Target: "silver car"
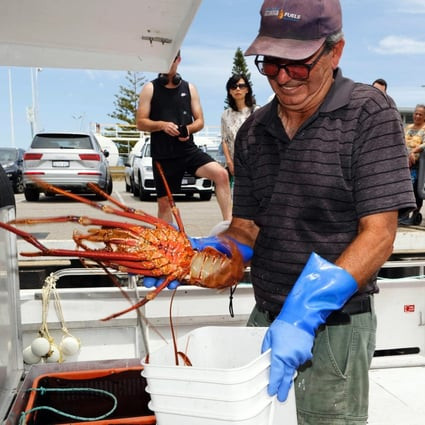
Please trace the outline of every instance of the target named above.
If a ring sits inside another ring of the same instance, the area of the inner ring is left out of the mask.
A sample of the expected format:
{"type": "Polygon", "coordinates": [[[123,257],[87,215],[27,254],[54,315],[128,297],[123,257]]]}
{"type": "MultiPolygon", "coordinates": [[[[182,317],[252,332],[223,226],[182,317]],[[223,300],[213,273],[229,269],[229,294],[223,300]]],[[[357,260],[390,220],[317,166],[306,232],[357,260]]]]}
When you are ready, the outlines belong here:
{"type": "Polygon", "coordinates": [[[0,163],[6,173],[12,184],[13,189],[14,193],[22,193],[24,189],[23,184],[23,178],[22,174],[23,166],[23,156],[25,152],[24,150],[20,148],[0,147],[0,163]]]}
{"type": "MultiPolygon", "coordinates": [[[[30,147],[24,155],[23,173],[24,193],[26,201],[37,201],[42,190],[33,182],[32,177],[42,180],[47,183],[73,192],[80,193],[88,192],[87,183],[91,182],[96,184],[108,194],[112,194],[112,179],[107,160],[108,152],[102,150],[98,142],[92,134],[86,133],[67,133],[63,132],[47,133],[43,132],[35,135],[30,147]]],[[[45,193],[49,196],[53,193],[45,193]]]]}

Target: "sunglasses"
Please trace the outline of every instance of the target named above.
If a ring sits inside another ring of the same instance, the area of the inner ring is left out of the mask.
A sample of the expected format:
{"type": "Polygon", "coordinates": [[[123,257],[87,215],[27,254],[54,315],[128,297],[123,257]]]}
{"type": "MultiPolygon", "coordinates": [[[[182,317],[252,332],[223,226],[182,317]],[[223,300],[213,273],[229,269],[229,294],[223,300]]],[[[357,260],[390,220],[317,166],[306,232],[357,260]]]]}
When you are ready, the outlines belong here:
{"type": "Polygon", "coordinates": [[[248,85],[244,83],[240,83],[238,84],[234,84],[230,86],[230,89],[234,90],[238,89],[238,88],[242,90],[243,89],[248,88],[248,85]]]}
{"type": "MultiPolygon", "coordinates": [[[[262,59],[257,55],[255,59],[255,63],[260,73],[270,78],[276,77],[279,73],[281,69],[284,69],[286,73],[290,78],[298,80],[308,80],[310,73],[313,68],[328,49],[323,48],[321,52],[313,62],[309,64],[297,62],[281,63],[280,64],[279,59],[275,58],[267,57],[262,57],[262,59]]],[[[312,57],[306,59],[307,61],[312,57]]]]}

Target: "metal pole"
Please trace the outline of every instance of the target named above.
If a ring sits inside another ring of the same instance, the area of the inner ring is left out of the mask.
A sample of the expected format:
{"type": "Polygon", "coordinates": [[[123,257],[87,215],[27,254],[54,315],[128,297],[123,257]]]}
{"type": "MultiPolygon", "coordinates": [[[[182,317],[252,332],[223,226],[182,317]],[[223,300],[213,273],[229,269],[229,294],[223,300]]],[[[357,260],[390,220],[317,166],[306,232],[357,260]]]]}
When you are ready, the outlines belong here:
{"type": "Polygon", "coordinates": [[[36,129],[37,133],[40,129],[39,118],[39,83],[38,78],[39,74],[42,70],[42,68],[36,67],[34,77],[35,75],[35,107],[34,105],[35,111],[35,121],[36,129]]]}
{"type": "Polygon", "coordinates": [[[36,109],[35,102],[36,104],[35,91],[34,70],[34,68],[30,68],[31,80],[32,105],[31,109],[32,111],[32,116],[29,118],[31,119],[32,137],[37,132],[36,117],[36,109]]]}
{"type": "Polygon", "coordinates": [[[9,93],[9,101],[10,115],[11,139],[12,147],[15,147],[15,142],[14,121],[13,100],[12,87],[12,83],[11,70],[9,67],[8,72],[9,93]]]}
{"type": "Polygon", "coordinates": [[[34,134],[38,132],[39,128],[38,121],[39,110],[38,103],[38,73],[43,69],[39,68],[30,68],[31,76],[32,103],[33,121],[33,126],[32,126],[34,134]]]}

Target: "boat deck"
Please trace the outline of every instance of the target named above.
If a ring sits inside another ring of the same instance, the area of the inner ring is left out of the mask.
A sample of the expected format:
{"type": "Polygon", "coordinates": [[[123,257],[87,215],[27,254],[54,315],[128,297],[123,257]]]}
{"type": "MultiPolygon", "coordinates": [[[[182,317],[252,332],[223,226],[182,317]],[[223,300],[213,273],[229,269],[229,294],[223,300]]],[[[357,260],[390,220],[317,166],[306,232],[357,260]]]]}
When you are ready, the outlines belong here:
{"type": "Polygon", "coordinates": [[[412,367],[381,369],[372,369],[370,372],[370,390],[369,425],[423,425],[425,422],[425,366],[420,367],[412,367]]]}
{"type": "MultiPolygon", "coordinates": [[[[425,251],[424,229],[403,228],[399,231],[395,246],[395,257],[400,256],[404,261],[393,260],[386,263],[387,272],[392,272],[399,268],[400,278],[383,278],[379,281],[380,293],[374,297],[378,321],[377,350],[388,354],[374,358],[370,372],[370,396],[369,425],[423,425],[425,421],[425,282],[424,276],[425,260],[421,257],[425,251]]],[[[164,291],[153,301],[148,303],[142,310],[147,321],[141,320],[134,312],[107,322],[100,322],[99,319],[128,307],[128,303],[114,287],[61,288],[61,284],[58,280],[62,310],[67,326],[73,335],[81,339],[82,347],[79,355],[68,359],[61,366],[66,367],[69,362],[106,362],[116,359],[141,359],[146,352],[146,341],[150,353],[170,339],[169,310],[171,291],[164,291]]],[[[173,321],[179,337],[200,326],[241,326],[245,324],[254,302],[251,284],[239,285],[233,299],[234,319],[229,316],[229,291],[216,291],[195,287],[181,287],[177,290],[173,305],[173,321]]],[[[41,323],[41,289],[36,289],[21,290],[22,342],[25,348],[36,335],[41,323]]],[[[61,337],[61,324],[52,306],[47,317],[51,334],[59,342],[61,337]]],[[[135,302],[149,291],[129,281],[126,291],[135,302]]],[[[62,269],[59,273],[67,275],[66,269],[62,269]]],[[[77,270],[69,270],[69,274],[76,274],[77,270]]],[[[87,275],[87,268],[80,272],[87,275]]]]}
{"type": "MultiPolygon", "coordinates": [[[[424,425],[425,414],[425,279],[411,278],[382,279],[380,283],[381,293],[375,296],[375,303],[378,319],[377,350],[388,351],[388,355],[375,357],[370,372],[370,410],[369,425],[424,425]]],[[[115,288],[79,289],[61,289],[61,302],[64,316],[71,332],[82,340],[82,348],[79,355],[66,361],[96,361],[124,358],[141,358],[145,354],[144,339],[148,340],[149,350],[154,350],[164,344],[163,337],[170,339],[168,311],[171,291],[163,291],[158,297],[143,308],[143,312],[148,321],[143,323],[143,333],[140,332],[140,323],[134,313],[106,322],[99,322],[100,318],[126,307],[128,303],[115,288]]],[[[173,320],[177,333],[181,336],[197,327],[214,325],[233,326],[243,326],[253,306],[252,286],[244,283],[237,290],[233,300],[235,317],[231,319],[228,312],[229,302],[228,291],[216,291],[195,287],[182,287],[177,290],[173,307],[173,320]]],[[[22,325],[24,346],[28,345],[39,327],[41,314],[40,290],[21,291],[22,325]]],[[[49,327],[54,338],[61,338],[60,324],[52,308],[48,315],[49,327]]],[[[144,296],[147,290],[142,288],[138,292],[130,288],[128,292],[132,298],[144,296]]],[[[414,266],[418,262],[408,262],[414,266]]]]}

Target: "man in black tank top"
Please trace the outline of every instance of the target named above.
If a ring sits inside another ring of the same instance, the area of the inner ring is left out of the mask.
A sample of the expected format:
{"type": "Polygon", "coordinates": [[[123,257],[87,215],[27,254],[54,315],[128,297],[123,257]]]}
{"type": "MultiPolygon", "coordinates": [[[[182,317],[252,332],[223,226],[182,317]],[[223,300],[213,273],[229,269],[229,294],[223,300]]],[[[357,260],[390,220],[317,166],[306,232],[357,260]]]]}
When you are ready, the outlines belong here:
{"type": "MultiPolygon", "coordinates": [[[[137,129],[151,133],[151,152],[152,160],[160,163],[172,192],[179,189],[185,171],[200,177],[212,180],[215,184],[215,192],[221,211],[224,220],[231,220],[231,198],[227,171],[211,157],[196,146],[193,139],[193,133],[201,130],[204,126],[203,113],[198,93],[194,85],[182,79],[176,70],[181,60],[179,51],[167,74],[159,74],[158,78],[146,84],[141,91],[137,115],[137,129]]],[[[154,176],[157,194],[158,210],[158,217],[171,223],[173,219],[170,206],[166,194],[164,186],[157,169],[153,167],[154,176]]]]}

